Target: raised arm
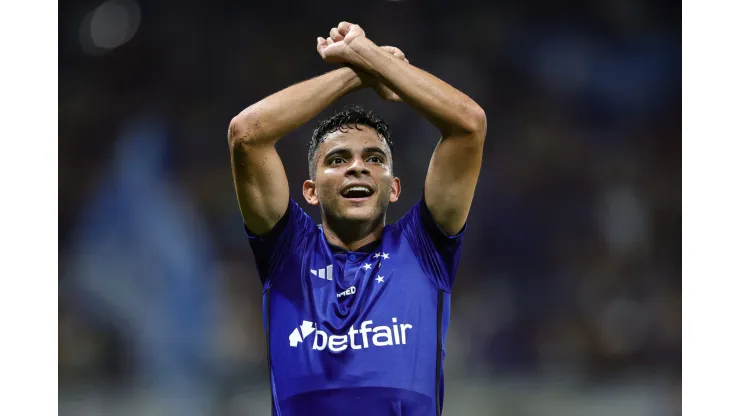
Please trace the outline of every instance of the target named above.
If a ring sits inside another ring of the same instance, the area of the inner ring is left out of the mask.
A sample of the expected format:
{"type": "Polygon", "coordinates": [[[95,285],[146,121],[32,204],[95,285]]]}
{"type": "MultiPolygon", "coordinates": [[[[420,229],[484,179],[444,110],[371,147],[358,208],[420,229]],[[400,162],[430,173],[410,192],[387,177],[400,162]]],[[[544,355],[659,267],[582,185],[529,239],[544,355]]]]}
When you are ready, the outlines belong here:
{"type": "Polygon", "coordinates": [[[322,45],[323,40],[319,39],[319,53],[326,62],[346,62],[372,75],[393,91],[405,102],[417,110],[440,130],[442,137],[435,150],[428,171],[425,184],[425,200],[435,220],[448,235],[457,234],[463,227],[468,215],[481,167],[484,138],[486,134],[486,117],[483,109],[468,96],[431,74],[385,52],[368,39],[358,25],[343,22],[330,31],[331,44],[322,45]]]}
{"type": "MultiPolygon", "coordinates": [[[[252,232],[259,235],[269,232],[287,210],[289,199],[289,187],[283,165],[275,147],[278,140],[301,125],[307,122],[343,95],[360,88],[371,87],[384,99],[399,102],[399,97],[373,77],[351,67],[342,67],[317,77],[298,83],[267,97],[245,109],[231,120],[228,131],[228,139],[231,155],[232,173],[238,201],[245,225],[252,232]]],[[[381,51],[389,56],[396,56],[403,60],[403,53],[392,47],[382,47],[381,51]]]]}
{"type": "Polygon", "coordinates": [[[275,148],[275,144],[285,135],[310,120],[340,97],[360,87],[362,82],[354,69],[344,67],[294,85],[267,97],[245,109],[231,120],[228,131],[228,140],[231,153],[232,172],[239,206],[246,226],[250,231],[258,235],[269,232],[286,211],[289,203],[289,186],[282,162],[275,148]]]}

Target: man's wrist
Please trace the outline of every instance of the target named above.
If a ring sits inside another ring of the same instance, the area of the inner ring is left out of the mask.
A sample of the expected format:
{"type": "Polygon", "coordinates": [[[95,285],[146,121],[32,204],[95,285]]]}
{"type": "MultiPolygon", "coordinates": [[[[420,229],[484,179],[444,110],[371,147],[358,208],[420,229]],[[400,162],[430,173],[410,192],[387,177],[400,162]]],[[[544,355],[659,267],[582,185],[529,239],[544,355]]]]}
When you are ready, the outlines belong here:
{"type": "Polygon", "coordinates": [[[344,81],[346,87],[344,93],[345,94],[355,91],[364,87],[363,81],[360,76],[357,70],[348,65],[344,65],[334,71],[344,81]]]}
{"type": "Polygon", "coordinates": [[[374,49],[380,49],[376,44],[366,37],[359,37],[350,43],[349,48],[350,53],[347,59],[348,63],[355,66],[361,70],[363,70],[371,74],[373,73],[372,68],[370,68],[365,58],[366,54],[374,49]]]}

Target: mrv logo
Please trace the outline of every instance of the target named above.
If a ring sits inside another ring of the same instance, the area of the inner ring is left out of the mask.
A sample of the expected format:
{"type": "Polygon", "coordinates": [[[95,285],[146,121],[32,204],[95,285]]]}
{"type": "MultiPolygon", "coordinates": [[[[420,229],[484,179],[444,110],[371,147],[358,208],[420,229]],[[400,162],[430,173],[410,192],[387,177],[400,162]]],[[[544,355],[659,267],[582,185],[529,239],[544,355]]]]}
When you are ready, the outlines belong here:
{"type": "Polygon", "coordinates": [[[353,324],[345,335],[328,335],[325,331],[319,330],[313,322],[303,321],[302,325],[291,333],[289,337],[290,347],[297,347],[299,343],[303,343],[306,338],[313,334],[312,349],[322,351],[327,348],[332,352],[341,352],[349,348],[354,350],[367,349],[372,345],[377,347],[399,345],[406,345],[406,333],[414,327],[410,324],[397,324],[397,318],[393,317],[393,326],[372,326],[373,320],[368,320],[361,323],[359,329],[355,329],[353,324]]]}

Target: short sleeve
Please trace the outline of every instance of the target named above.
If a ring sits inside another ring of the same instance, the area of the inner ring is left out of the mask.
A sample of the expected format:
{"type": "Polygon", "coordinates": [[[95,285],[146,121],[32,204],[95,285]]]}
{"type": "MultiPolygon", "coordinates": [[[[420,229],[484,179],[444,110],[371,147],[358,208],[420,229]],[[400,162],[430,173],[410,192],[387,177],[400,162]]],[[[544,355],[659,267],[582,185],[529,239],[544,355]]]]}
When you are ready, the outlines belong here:
{"type": "Polygon", "coordinates": [[[277,267],[287,255],[301,252],[300,246],[311,229],[316,226],[312,218],[291,198],[285,213],[270,231],[262,235],[257,235],[251,232],[245,225],[244,227],[248,237],[250,246],[254,255],[259,275],[263,284],[268,284],[275,276],[277,267]]]}
{"type": "Polygon", "coordinates": [[[467,228],[467,221],[459,233],[453,236],[448,236],[439,226],[434,219],[423,197],[419,202],[412,207],[398,222],[413,251],[425,273],[433,280],[437,287],[449,293],[455,280],[462,247],[463,237],[467,228]]]}

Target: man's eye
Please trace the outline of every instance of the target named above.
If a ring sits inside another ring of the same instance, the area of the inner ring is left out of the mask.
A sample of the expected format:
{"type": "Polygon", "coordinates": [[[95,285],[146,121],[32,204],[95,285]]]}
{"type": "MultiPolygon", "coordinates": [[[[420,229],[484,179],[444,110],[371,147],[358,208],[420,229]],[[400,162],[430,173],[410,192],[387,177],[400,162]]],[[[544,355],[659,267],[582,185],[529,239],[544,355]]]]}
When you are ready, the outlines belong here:
{"type": "Polygon", "coordinates": [[[382,163],[382,159],[380,157],[376,156],[373,156],[368,159],[368,160],[373,163],[382,163]]]}
{"type": "Polygon", "coordinates": [[[329,164],[338,164],[343,162],[343,159],[339,158],[332,158],[331,160],[330,158],[329,164]]]}

